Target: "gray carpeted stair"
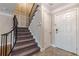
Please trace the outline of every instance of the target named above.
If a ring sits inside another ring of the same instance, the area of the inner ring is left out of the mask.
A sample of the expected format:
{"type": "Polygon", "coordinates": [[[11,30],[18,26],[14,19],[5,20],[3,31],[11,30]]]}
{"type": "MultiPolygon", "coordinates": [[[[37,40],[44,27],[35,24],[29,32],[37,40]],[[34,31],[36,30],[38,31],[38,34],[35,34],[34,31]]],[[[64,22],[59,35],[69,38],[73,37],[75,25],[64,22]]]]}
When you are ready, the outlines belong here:
{"type": "Polygon", "coordinates": [[[28,28],[23,28],[19,27],[17,30],[17,40],[15,46],[12,51],[11,55],[14,56],[26,56],[31,55],[35,53],[40,51],[40,47],[39,49],[37,42],[36,44],[34,37],[33,39],[33,36],[28,28]]]}

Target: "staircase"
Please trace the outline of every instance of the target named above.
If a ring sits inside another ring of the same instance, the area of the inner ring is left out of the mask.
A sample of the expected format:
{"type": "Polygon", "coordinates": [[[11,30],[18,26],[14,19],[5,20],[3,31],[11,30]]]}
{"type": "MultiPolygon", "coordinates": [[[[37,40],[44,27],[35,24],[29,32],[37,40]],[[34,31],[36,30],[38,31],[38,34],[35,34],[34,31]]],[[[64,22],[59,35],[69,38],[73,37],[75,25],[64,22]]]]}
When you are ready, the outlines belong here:
{"type": "Polygon", "coordinates": [[[10,54],[13,56],[26,56],[31,55],[39,51],[40,51],[40,47],[39,49],[37,42],[36,44],[35,40],[32,35],[28,28],[23,28],[19,27],[18,29],[17,27],[17,40],[14,48],[13,49],[12,53],[10,54]]]}
{"type": "MultiPolygon", "coordinates": [[[[0,56],[10,56],[8,55],[15,56],[29,56],[35,53],[40,51],[40,47],[39,49],[37,42],[36,44],[34,37],[33,39],[33,36],[28,28],[24,27],[18,27],[18,23],[16,15],[14,15],[13,20],[13,29],[10,31],[6,33],[2,34],[1,35],[1,44],[0,42],[1,45],[0,56]],[[10,40],[10,41],[9,44],[10,44],[8,47],[8,36],[10,40]]],[[[35,13],[37,9],[38,5],[36,5],[34,4],[31,12],[29,16],[30,17],[29,22],[29,27],[30,25],[30,24],[35,13]]]]}
{"type": "MultiPolygon", "coordinates": [[[[17,30],[17,40],[15,45],[11,53],[12,56],[26,56],[31,55],[35,53],[40,51],[40,47],[39,49],[37,42],[36,44],[34,37],[33,39],[33,36],[28,28],[20,27],[18,27],[17,30]]],[[[29,16],[31,19],[29,19],[29,27],[31,22],[31,21],[35,13],[37,9],[38,5],[34,4],[33,5],[30,15],[29,13],[29,16]]]]}

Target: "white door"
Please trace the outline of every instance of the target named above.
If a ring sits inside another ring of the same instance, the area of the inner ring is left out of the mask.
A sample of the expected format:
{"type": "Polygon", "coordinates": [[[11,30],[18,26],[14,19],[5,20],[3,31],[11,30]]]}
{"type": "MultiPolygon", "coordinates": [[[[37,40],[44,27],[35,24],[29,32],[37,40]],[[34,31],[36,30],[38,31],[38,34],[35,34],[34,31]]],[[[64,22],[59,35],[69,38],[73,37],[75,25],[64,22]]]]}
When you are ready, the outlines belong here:
{"type": "Polygon", "coordinates": [[[44,23],[44,48],[47,48],[51,46],[51,17],[49,12],[45,10],[44,9],[43,15],[44,19],[43,17],[44,23]]]}
{"type": "Polygon", "coordinates": [[[63,12],[63,13],[56,14],[55,17],[55,43],[56,47],[66,50],[71,52],[76,53],[76,9],[71,9],[73,10],[68,10],[63,12]]]}

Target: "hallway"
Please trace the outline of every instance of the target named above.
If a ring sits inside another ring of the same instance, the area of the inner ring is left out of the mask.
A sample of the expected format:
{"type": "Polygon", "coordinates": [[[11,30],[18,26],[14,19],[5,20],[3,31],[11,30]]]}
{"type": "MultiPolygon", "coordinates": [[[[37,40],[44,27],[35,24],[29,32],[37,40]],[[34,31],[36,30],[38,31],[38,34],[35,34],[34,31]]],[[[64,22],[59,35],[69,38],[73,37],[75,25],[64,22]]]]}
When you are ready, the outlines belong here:
{"type": "Polygon", "coordinates": [[[49,47],[49,48],[42,52],[39,52],[33,55],[34,56],[76,56],[76,54],[66,51],[62,49],[53,47],[49,47]]]}
{"type": "Polygon", "coordinates": [[[53,4],[48,3],[44,4],[35,3],[29,4],[31,3],[20,3],[16,4],[14,3],[10,4],[6,3],[7,4],[2,3],[4,4],[0,4],[0,10],[2,10],[0,14],[0,39],[1,41],[0,46],[0,50],[1,56],[7,55],[18,56],[26,56],[30,55],[29,56],[33,54],[33,53],[37,53],[33,55],[36,56],[76,56],[76,54],[79,55],[79,4],[74,4],[76,3],[71,4],[70,2],[70,4],[66,3],[51,3],[53,4]],[[10,45],[10,49],[7,49],[9,47],[10,45]],[[14,12],[11,11],[15,10],[14,11],[14,12]],[[13,10],[8,10],[11,9],[13,10]],[[5,27],[2,26],[4,25],[5,27]],[[7,12],[6,10],[7,8],[7,12]],[[9,50],[9,52],[7,51],[9,50]],[[51,46],[53,47],[50,47],[51,46]],[[58,48],[55,48],[56,47],[58,48]]]}

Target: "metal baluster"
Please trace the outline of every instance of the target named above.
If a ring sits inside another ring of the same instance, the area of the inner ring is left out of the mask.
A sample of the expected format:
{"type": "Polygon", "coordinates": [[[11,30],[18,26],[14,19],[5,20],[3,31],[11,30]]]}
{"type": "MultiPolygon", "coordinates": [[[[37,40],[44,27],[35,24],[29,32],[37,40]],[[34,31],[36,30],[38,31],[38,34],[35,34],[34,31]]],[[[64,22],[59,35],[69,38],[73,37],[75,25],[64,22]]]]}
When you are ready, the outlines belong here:
{"type": "Polygon", "coordinates": [[[3,36],[1,36],[1,57],[3,52],[2,51],[2,44],[3,36]]]}
{"type": "Polygon", "coordinates": [[[3,35],[3,57],[5,54],[5,35],[3,35]]]}
{"type": "Polygon", "coordinates": [[[6,56],[11,54],[12,50],[14,47],[17,39],[17,24],[18,24],[16,16],[16,14],[13,19],[14,21],[13,20],[14,24],[13,23],[14,27],[13,26],[14,29],[11,31],[7,33],[1,35],[1,54],[2,56],[6,56]],[[7,43],[8,43],[7,40],[10,33],[10,38],[9,36],[10,40],[10,45],[11,43],[10,47],[10,51],[8,53],[7,48],[8,48],[7,43]],[[15,27],[16,27],[16,28],[15,28],[15,27]]]}
{"type": "Polygon", "coordinates": [[[5,39],[6,44],[5,49],[5,56],[7,56],[7,37],[8,35],[6,33],[5,37],[6,35],[6,41],[5,39]]]}
{"type": "Polygon", "coordinates": [[[12,31],[11,33],[11,36],[10,45],[11,43],[10,48],[11,50],[12,46],[12,31]]]}

